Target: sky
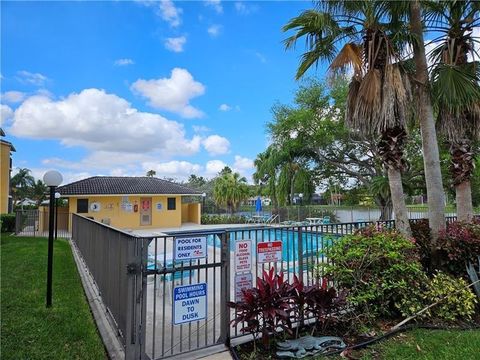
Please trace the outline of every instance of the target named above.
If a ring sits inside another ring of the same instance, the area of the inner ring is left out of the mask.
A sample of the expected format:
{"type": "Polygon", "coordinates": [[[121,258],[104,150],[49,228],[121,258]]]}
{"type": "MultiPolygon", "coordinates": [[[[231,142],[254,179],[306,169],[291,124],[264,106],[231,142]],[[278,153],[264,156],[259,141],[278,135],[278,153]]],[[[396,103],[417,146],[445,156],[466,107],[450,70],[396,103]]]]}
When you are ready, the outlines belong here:
{"type": "Polygon", "coordinates": [[[312,5],[311,1],[175,1],[44,2],[1,2],[1,103],[2,127],[8,136],[4,139],[14,143],[13,168],[30,168],[36,179],[41,179],[46,170],[55,169],[63,174],[65,183],[95,175],[130,176],[144,176],[148,170],[155,170],[158,176],[184,181],[191,174],[213,178],[226,164],[251,180],[255,156],[269,145],[266,124],[271,118],[270,108],[277,102],[290,103],[298,85],[294,77],[299,58],[304,48],[302,43],[295,51],[285,51],[281,42],[287,35],[280,30],[287,21],[312,5]]]}

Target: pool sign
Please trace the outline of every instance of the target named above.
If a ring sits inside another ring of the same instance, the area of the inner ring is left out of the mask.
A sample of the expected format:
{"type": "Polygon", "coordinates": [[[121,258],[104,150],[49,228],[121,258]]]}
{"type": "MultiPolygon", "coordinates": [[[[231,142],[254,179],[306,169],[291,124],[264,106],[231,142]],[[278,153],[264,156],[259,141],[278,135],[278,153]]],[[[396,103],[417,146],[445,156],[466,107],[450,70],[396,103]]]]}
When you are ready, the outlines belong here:
{"type": "Polygon", "coordinates": [[[257,263],[277,262],[282,260],[282,241],[274,241],[270,242],[259,242],[257,245],[257,263]]]}
{"type": "Polygon", "coordinates": [[[251,259],[252,259],[252,240],[239,240],[235,242],[235,273],[249,271],[251,271],[252,263],[251,259]]]}
{"type": "Polygon", "coordinates": [[[252,289],[253,285],[253,277],[251,272],[248,273],[244,274],[236,274],[235,277],[235,301],[237,302],[243,300],[242,296],[243,296],[242,290],[252,289]]]}
{"type": "Polygon", "coordinates": [[[195,237],[175,238],[174,249],[174,260],[182,260],[180,261],[189,260],[203,258],[207,257],[207,243],[205,235],[200,237],[195,237]]]}
{"type": "Polygon", "coordinates": [[[173,311],[173,317],[175,325],[201,320],[207,317],[207,283],[200,283],[198,284],[193,284],[174,288],[173,297],[174,302],[173,311]]]}

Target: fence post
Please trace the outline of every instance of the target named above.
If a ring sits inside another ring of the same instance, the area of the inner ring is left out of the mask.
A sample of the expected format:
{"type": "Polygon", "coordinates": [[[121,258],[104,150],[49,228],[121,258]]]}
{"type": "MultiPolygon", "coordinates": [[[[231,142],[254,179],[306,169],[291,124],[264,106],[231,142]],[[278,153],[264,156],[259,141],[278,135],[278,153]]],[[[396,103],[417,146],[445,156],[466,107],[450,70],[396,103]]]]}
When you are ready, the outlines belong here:
{"type": "Polygon", "coordinates": [[[230,255],[229,246],[230,240],[228,232],[223,232],[221,239],[221,261],[222,265],[221,278],[221,317],[222,315],[221,322],[220,335],[219,342],[223,343],[227,346],[230,346],[230,310],[228,306],[227,307],[227,302],[230,301],[230,285],[231,287],[230,278],[230,255]]]}
{"type": "Polygon", "coordinates": [[[300,281],[303,281],[303,239],[302,228],[300,225],[298,228],[298,277],[300,281]]]}

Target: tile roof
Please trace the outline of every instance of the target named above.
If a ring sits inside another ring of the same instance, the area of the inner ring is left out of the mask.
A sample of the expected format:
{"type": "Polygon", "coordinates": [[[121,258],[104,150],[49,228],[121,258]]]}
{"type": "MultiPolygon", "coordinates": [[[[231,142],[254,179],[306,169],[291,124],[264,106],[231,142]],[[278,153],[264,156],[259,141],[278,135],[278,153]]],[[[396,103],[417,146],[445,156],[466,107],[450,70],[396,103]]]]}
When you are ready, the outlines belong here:
{"type": "Polygon", "coordinates": [[[109,195],[148,194],[170,194],[187,195],[202,194],[200,192],[181,185],[154,177],[119,177],[95,176],[65,185],[58,188],[57,191],[64,196],[75,195],[109,195]]]}

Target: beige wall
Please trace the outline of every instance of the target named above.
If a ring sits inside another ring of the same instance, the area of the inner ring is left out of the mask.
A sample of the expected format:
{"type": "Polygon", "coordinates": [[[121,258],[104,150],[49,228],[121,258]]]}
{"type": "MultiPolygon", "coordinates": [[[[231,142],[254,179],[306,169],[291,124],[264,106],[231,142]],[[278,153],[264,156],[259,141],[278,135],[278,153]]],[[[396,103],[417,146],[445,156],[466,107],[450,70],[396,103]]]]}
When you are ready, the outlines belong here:
{"type": "Polygon", "coordinates": [[[1,166],[0,189],[0,213],[3,214],[8,212],[8,208],[10,176],[10,153],[11,149],[9,145],[4,143],[0,143],[1,148],[0,149],[1,158],[0,159],[1,166]]]}
{"type": "Polygon", "coordinates": [[[72,214],[77,212],[77,198],[88,198],[89,202],[89,209],[88,213],[82,213],[83,216],[93,217],[97,221],[102,221],[102,219],[110,219],[110,225],[120,229],[140,229],[157,228],[180,227],[183,222],[191,222],[200,223],[200,204],[181,204],[181,196],[146,196],[128,196],[128,203],[133,206],[138,204],[138,212],[130,211],[126,211],[121,207],[122,203],[122,196],[105,196],[69,197],[69,210],[72,214]],[[144,226],[140,225],[140,198],[152,197],[152,224],[148,226],[144,226]],[[176,197],[176,210],[167,210],[167,197],[176,197]],[[92,211],[90,207],[93,202],[100,203],[100,211],[92,211]],[[161,204],[161,210],[157,210],[157,204],[161,204]]]}

